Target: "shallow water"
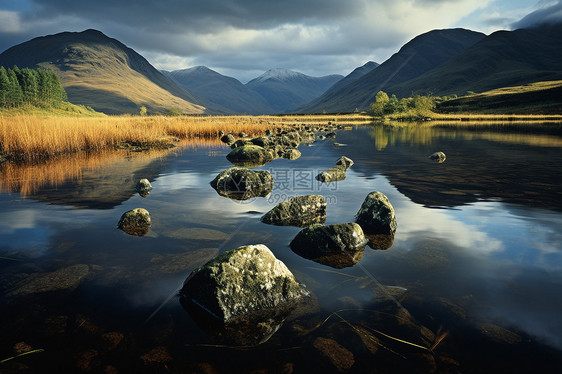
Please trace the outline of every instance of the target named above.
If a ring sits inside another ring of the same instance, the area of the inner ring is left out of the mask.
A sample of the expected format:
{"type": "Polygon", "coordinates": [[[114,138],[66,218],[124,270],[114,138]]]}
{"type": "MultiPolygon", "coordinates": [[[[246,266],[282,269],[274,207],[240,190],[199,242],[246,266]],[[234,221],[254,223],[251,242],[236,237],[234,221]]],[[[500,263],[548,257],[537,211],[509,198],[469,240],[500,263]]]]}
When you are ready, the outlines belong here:
{"type": "Polygon", "coordinates": [[[220,171],[232,166],[225,158],[230,148],[217,143],[149,155],[60,160],[50,166],[0,166],[0,263],[1,311],[0,360],[14,355],[14,345],[24,341],[30,348],[46,350],[1,363],[0,372],[232,372],[233,366],[244,372],[303,372],[307,371],[396,372],[466,371],[483,372],[555,372],[562,364],[562,188],[562,133],[559,125],[544,125],[537,130],[521,127],[511,131],[494,127],[397,128],[377,126],[356,126],[337,131],[337,138],[299,146],[303,156],[296,160],[277,159],[257,169],[270,170],[276,183],[269,197],[238,201],[219,196],[208,184],[220,171]],[[256,347],[225,346],[215,340],[183,309],[176,294],[192,270],[218,254],[243,244],[266,244],[312,292],[317,301],[287,319],[269,341],[256,347]],[[323,194],[328,202],[326,224],[351,222],[369,191],[383,191],[395,208],[398,228],[391,247],[386,250],[365,249],[360,263],[340,270],[299,257],[287,246],[300,228],[265,225],[259,218],[277,203],[296,195],[323,194]],[[146,236],[131,236],[115,228],[122,212],[141,206],[151,213],[152,225],[146,236]],[[355,162],[344,180],[322,185],[313,178],[344,154],[355,162]],[[146,176],[154,188],[146,199],[134,192],[135,181],[146,176]],[[434,163],[427,156],[441,150],[448,156],[444,163],[434,163]]]}

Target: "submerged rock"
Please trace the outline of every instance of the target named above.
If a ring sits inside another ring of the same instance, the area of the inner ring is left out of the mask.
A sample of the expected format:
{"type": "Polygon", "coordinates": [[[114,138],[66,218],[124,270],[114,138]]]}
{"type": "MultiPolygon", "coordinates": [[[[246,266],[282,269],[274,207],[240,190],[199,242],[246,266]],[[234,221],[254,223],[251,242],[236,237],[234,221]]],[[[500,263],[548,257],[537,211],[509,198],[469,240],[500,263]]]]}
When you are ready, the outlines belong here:
{"type": "Polygon", "coordinates": [[[263,197],[268,195],[272,189],[274,183],[270,171],[256,171],[241,167],[232,167],[216,175],[214,180],[210,182],[211,186],[216,190],[219,195],[233,199],[240,200],[246,200],[253,197],[263,197]]]}
{"type": "Polygon", "coordinates": [[[258,166],[263,165],[271,161],[273,158],[272,154],[262,147],[255,145],[243,145],[235,148],[226,156],[229,161],[238,166],[258,166]]]}
{"type": "Polygon", "coordinates": [[[304,227],[316,223],[324,223],[326,219],[326,202],[324,197],[320,195],[308,195],[304,196],[298,196],[282,202],[277,205],[262,217],[261,221],[265,223],[283,226],[293,226],[304,227]]]}
{"type": "Polygon", "coordinates": [[[34,274],[22,285],[9,293],[7,296],[21,296],[52,291],[71,291],[77,288],[84,277],[88,275],[90,270],[88,265],[84,264],[75,265],[60,269],[53,272],[34,274]]]}
{"type": "Polygon", "coordinates": [[[355,363],[355,361],[353,353],[332,339],[319,337],[314,340],[313,345],[314,349],[319,353],[332,365],[340,372],[348,371],[355,363]]]}
{"type": "Polygon", "coordinates": [[[394,210],[386,195],[377,191],[373,191],[366,197],[356,216],[356,223],[358,223],[366,234],[370,235],[375,234],[383,234],[390,235],[395,233],[397,226],[394,210]]]}
{"type": "Polygon", "coordinates": [[[365,235],[368,240],[368,246],[373,249],[378,250],[385,250],[391,248],[393,244],[394,238],[394,233],[390,234],[370,234],[372,235],[367,234],[365,235]]]}
{"type": "Polygon", "coordinates": [[[302,257],[334,267],[340,268],[352,266],[361,260],[363,251],[367,241],[360,226],[355,223],[342,223],[344,224],[327,225],[315,224],[301,230],[290,243],[290,246],[293,251],[302,257]]]}
{"type": "Polygon", "coordinates": [[[222,254],[191,273],[180,292],[182,305],[193,315],[207,324],[207,330],[214,330],[214,335],[241,344],[259,344],[267,340],[277,330],[284,320],[309,293],[304,285],[298,283],[288,268],[263,244],[239,247],[222,254]]]}
{"type": "Polygon", "coordinates": [[[148,211],[142,208],[135,208],[135,209],[125,212],[121,217],[118,223],[118,228],[131,235],[140,236],[145,235],[148,231],[151,224],[151,219],[150,215],[148,211]]]}
{"type": "Polygon", "coordinates": [[[346,169],[343,165],[339,165],[323,171],[316,176],[316,180],[326,183],[344,180],[346,177],[346,169]]]}
{"type": "Polygon", "coordinates": [[[444,162],[446,159],[446,155],[442,152],[436,152],[434,153],[428,157],[428,158],[437,162],[440,163],[444,162]]]}
{"type": "Polygon", "coordinates": [[[147,197],[150,193],[152,186],[148,180],[149,179],[143,178],[138,182],[136,186],[136,190],[139,194],[139,195],[143,197],[147,197]]]}

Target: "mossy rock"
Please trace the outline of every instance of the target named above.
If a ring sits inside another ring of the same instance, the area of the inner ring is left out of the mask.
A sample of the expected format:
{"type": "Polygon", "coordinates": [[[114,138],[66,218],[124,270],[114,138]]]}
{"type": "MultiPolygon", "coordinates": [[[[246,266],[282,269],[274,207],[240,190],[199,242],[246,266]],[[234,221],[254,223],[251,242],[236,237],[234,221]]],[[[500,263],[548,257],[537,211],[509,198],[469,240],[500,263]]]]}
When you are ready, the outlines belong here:
{"type": "Polygon", "coordinates": [[[211,186],[216,190],[219,195],[237,200],[246,200],[255,197],[265,197],[271,192],[274,182],[270,172],[268,171],[257,171],[242,167],[232,167],[216,175],[214,180],[210,182],[211,186]]]}
{"type": "Polygon", "coordinates": [[[326,219],[326,201],[324,197],[320,195],[306,195],[292,198],[278,204],[261,218],[261,221],[268,224],[283,226],[290,226],[305,227],[317,223],[324,223],[326,219]]]}

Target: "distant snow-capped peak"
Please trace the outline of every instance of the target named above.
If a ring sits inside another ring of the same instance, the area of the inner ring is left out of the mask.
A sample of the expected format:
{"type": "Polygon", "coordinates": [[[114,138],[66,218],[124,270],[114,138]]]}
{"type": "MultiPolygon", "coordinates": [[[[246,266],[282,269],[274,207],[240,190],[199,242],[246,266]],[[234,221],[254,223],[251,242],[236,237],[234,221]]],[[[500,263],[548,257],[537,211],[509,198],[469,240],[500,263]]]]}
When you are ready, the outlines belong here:
{"type": "Polygon", "coordinates": [[[261,81],[265,81],[265,80],[273,78],[281,80],[285,80],[294,78],[303,77],[304,74],[287,69],[283,68],[274,68],[276,69],[271,69],[267,71],[255,80],[261,81]]]}

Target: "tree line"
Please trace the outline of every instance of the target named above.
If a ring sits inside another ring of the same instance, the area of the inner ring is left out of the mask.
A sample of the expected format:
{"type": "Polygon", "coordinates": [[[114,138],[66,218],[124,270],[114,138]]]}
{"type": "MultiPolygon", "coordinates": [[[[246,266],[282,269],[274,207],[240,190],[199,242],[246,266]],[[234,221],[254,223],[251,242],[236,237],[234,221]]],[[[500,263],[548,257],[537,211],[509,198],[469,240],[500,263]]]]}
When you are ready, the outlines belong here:
{"type": "Polygon", "coordinates": [[[67,101],[67,95],[58,77],[53,71],[41,68],[34,69],[26,68],[21,69],[16,66],[7,69],[0,65],[0,107],[7,108],[15,108],[26,104],[36,106],[46,106],[50,107],[67,101]]]}
{"type": "Polygon", "coordinates": [[[380,91],[375,95],[375,102],[371,104],[370,108],[368,111],[369,114],[375,116],[381,116],[399,113],[406,113],[408,112],[420,114],[426,114],[435,109],[437,102],[439,98],[435,97],[417,95],[413,97],[398,99],[394,94],[389,97],[387,93],[380,91]]]}

